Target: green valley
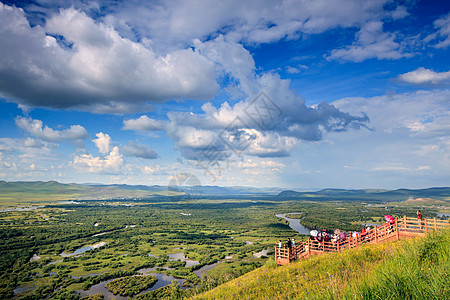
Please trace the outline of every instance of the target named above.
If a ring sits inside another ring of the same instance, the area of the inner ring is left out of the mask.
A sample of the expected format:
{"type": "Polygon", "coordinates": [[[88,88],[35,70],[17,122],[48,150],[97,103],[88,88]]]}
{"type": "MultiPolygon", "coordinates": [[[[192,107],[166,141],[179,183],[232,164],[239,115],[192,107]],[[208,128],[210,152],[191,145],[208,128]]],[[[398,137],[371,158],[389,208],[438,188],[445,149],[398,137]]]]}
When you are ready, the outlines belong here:
{"type": "MultiPolygon", "coordinates": [[[[381,201],[386,191],[317,191],[306,194],[278,193],[254,190],[231,195],[218,193],[220,189],[208,187],[214,194],[203,193],[195,199],[184,197],[183,192],[178,196],[155,195],[137,198],[130,194],[126,197],[110,199],[77,198],[72,200],[52,198],[32,202],[18,198],[2,204],[0,215],[0,279],[0,298],[5,299],[77,299],[83,297],[103,297],[107,299],[133,297],[137,299],[188,298],[197,295],[213,295],[204,293],[218,286],[226,287],[245,279],[244,274],[264,274],[268,272],[282,272],[283,268],[272,269],[275,241],[293,238],[298,241],[308,237],[290,229],[287,221],[275,215],[285,214],[311,229],[322,228],[348,230],[359,230],[365,224],[382,224],[384,214],[414,217],[417,208],[421,208],[425,218],[446,217],[449,210],[448,189],[441,189],[441,195],[434,190],[428,195],[426,190],[392,191],[386,201],[381,201]],[[411,201],[417,196],[430,200],[411,201]]],[[[39,195],[44,189],[62,189],[59,183],[10,183],[19,185],[22,193],[39,195]]],[[[138,187],[122,186],[120,190],[135,192],[138,187]]],[[[12,193],[15,188],[5,189],[0,194],[12,193]]],[[[118,189],[103,185],[102,189],[118,189]]],[[[232,192],[232,188],[227,188],[226,193],[232,192]]],[[[315,264],[314,259],[306,264],[315,264]]]]}

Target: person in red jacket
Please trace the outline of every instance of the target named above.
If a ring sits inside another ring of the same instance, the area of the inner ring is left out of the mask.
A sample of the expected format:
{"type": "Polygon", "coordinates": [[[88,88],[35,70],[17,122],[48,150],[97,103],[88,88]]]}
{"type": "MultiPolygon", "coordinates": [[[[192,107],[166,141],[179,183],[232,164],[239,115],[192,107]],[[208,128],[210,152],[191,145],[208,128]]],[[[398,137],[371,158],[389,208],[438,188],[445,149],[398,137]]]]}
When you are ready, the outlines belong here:
{"type": "Polygon", "coordinates": [[[417,217],[419,224],[419,228],[422,229],[423,229],[422,222],[422,214],[420,210],[418,210],[417,213],[417,217]]]}

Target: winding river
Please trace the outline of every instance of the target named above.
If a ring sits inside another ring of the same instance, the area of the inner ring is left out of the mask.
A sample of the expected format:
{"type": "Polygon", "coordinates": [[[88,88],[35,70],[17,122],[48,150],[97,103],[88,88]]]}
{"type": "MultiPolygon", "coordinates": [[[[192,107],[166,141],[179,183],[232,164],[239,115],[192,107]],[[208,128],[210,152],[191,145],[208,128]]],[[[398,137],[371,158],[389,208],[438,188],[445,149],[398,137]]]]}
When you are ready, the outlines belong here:
{"type": "Polygon", "coordinates": [[[286,217],[286,215],[291,214],[300,214],[298,213],[287,213],[283,214],[277,214],[274,216],[287,220],[289,223],[289,227],[294,230],[303,235],[309,235],[311,230],[301,224],[299,219],[295,219],[286,217]]]}

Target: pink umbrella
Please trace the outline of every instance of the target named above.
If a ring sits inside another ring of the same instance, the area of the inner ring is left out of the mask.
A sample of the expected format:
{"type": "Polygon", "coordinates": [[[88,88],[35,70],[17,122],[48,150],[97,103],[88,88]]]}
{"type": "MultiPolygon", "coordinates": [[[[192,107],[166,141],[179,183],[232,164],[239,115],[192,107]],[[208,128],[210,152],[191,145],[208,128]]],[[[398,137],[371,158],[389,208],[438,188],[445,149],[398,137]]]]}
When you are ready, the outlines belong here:
{"type": "Polygon", "coordinates": [[[389,215],[385,215],[384,217],[387,222],[391,222],[395,220],[394,219],[393,217],[389,215]]]}

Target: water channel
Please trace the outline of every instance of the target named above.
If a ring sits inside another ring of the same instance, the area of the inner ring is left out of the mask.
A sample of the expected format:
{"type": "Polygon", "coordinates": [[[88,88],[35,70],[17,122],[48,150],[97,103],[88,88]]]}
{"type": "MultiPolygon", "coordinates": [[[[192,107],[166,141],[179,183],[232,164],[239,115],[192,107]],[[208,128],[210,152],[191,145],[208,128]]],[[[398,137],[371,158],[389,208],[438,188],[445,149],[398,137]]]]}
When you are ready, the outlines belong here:
{"type": "MultiPolygon", "coordinates": [[[[162,267],[154,267],[148,268],[141,269],[136,272],[143,276],[155,276],[158,280],[153,287],[143,291],[138,294],[142,294],[171,284],[174,279],[179,285],[183,289],[187,289],[182,286],[184,279],[178,279],[170,275],[167,275],[163,273],[155,273],[156,269],[162,267]]],[[[92,286],[86,291],[82,290],[78,290],[77,293],[82,297],[83,297],[100,293],[103,295],[105,300],[110,300],[114,299],[121,300],[126,300],[129,298],[118,295],[115,295],[106,289],[105,285],[115,279],[112,279],[104,281],[92,286]]],[[[213,264],[204,266],[201,268],[193,272],[195,274],[200,278],[208,271],[212,269],[217,266],[221,262],[218,262],[213,264]]],[[[181,258],[178,252],[171,257],[181,258]]],[[[163,267],[163,269],[168,270],[173,270],[173,268],[163,267]]],[[[198,263],[197,261],[190,261],[198,263]]]]}
{"type": "Polygon", "coordinates": [[[295,219],[286,217],[286,215],[293,214],[301,214],[297,212],[298,213],[293,213],[277,214],[274,216],[287,220],[289,223],[289,227],[294,230],[303,235],[309,235],[311,230],[301,224],[299,219],[295,219]]]}

